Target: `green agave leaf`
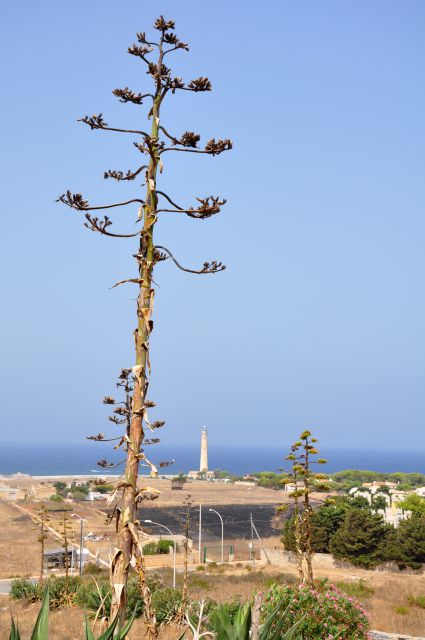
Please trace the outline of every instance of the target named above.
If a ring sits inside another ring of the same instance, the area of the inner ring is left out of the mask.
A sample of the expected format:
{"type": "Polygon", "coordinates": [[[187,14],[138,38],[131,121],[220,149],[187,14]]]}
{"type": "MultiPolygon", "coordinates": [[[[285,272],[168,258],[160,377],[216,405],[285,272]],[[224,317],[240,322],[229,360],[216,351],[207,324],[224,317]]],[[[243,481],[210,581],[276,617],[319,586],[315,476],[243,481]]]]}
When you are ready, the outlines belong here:
{"type": "Polygon", "coordinates": [[[16,626],[13,618],[12,616],[12,624],[10,633],[9,640],[21,640],[20,632],[16,623],[16,626]]]}
{"type": "Polygon", "coordinates": [[[48,626],[49,604],[49,592],[47,587],[46,587],[43,598],[43,603],[37,618],[36,624],[33,631],[31,636],[31,640],[48,640],[48,626]]]}
{"type": "Polygon", "coordinates": [[[95,638],[91,629],[88,621],[87,614],[85,614],[85,621],[84,625],[85,635],[85,640],[95,640],[95,638]]]}
{"type": "Polygon", "coordinates": [[[237,638],[239,640],[249,640],[249,635],[251,624],[251,606],[248,602],[247,604],[239,609],[236,616],[235,623],[237,638]]]}
{"type": "Polygon", "coordinates": [[[226,607],[218,607],[213,613],[211,617],[210,622],[218,640],[249,640],[249,634],[251,622],[251,608],[249,603],[238,608],[233,625],[231,622],[229,614],[226,607]]]}
{"type": "Polygon", "coordinates": [[[291,604],[289,604],[283,612],[279,615],[280,603],[266,620],[260,629],[260,640],[292,640],[295,636],[295,634],[304,620],[305,616],[304,616],[298,621],[283,635],[281,634],[283,626],[286,620],[291,604]],[[275,622],[275,625],[272,629],[272,626],[275,622]]]}
{"type": "Polygon", "coordinates": [[[120,631],[119,637],[118,635],[119,640],[125,640],[126,636],[130,630],[136,616],[136,607],[131,617],[120,631]]]}
{"type": "Polygon", "coordinates": [[[97,640],[111,640],[114,636],[115,629],[118,623],[118,617],[114,617],[116,618],[114,620],[105,632],[100,636],[99,636],[97,640]]]}
{"type": "MultiPolygon", "coordinates": [[[[299,621],[295,623],[287,633],[283,636],[281,636],[282,640],[291,640],[295,637],[295,633],[299,630],[298,629],[304,620],[304,615],[299,621]]],[[[337,636],[335,636],[336,640],[337,636]]]]}

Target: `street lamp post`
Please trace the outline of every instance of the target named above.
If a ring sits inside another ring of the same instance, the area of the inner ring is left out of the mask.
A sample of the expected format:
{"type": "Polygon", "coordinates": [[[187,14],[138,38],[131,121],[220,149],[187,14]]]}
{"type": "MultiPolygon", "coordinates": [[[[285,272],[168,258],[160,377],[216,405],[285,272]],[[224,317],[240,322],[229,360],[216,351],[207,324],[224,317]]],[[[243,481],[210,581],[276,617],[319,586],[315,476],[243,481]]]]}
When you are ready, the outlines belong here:
{"type": "Polygon", "coordinates": [[[72,514],[72,517],[76,518],[80,520],[80,543],[79,564],[79,573],[80,577],[82,575],[83,551],[83,522],[86,520],[77,514],[72,514]]]}
{"type": "Polygon", "coordinates": [[[214,512],[220,518],[221,524],[221,562],[224,562],[224,526],[223,519],[219,512],[214,509],[210,508],[209,509],[210,512],[214,512]]]}
{"type": "Polygon", "coordinates": [[[175,590],[176,586],[176,540],[174,535],[170,529],[161,523],[155,522],[149,519],[145,519],[143,523],[151,524],[164,528],[172,537],[173,535],[173,587],[175,590]]]}

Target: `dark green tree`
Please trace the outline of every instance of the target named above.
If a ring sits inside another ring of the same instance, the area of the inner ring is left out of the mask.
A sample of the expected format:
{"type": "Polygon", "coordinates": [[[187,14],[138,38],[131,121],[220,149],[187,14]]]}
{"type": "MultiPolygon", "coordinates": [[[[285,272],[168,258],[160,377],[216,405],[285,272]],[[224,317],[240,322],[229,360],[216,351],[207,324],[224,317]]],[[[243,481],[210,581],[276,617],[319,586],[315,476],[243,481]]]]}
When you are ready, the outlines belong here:
{"type": "Polygon", "coordinates": [[[66,483],[61,481],[58,481],[53,484],[56,490],[56,494],[60,496],[64,497],[66,493],[67,485],[66,483]]]}
{"type": "Polygon", "coordinates": [[[348,509],[346,513],[342,524],[331,538],[329,546],[331,552],[335,558],[350,560],[354,565],[371,568],[383,561],[389,559],[387,546],[394,532],[394,527],[384,524],[381,516],[366,509],[348,509]]]}
{"type": "MultiPolygon", "coordinates": [[[[346,502],[340,501],[326,501],[326,503],[316,509],[313,513],[311,518],[312,536],[312,545],[314,553],[330,553],[330,541],[332,537],[343,523],[348,506],[346,502]]],[[[282,540],[287,550],[296,551],[295,540],[295,522],[292,516],[285,523],[282,540]]]]}
{"type": "Polygon", "coordinates": [[[396,551],[397,555],[394,559],[414,563],[425,563],[425,515],[415,515],[403,521],[401,521],[397,529],[397,540],[396,551]]]}

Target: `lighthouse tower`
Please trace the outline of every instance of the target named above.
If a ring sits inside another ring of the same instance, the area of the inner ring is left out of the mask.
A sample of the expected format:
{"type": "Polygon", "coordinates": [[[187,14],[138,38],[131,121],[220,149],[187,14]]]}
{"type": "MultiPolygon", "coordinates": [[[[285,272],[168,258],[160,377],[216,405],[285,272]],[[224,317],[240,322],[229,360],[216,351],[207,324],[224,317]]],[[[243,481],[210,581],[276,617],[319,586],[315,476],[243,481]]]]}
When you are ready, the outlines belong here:
{"type": "Polygon", "coordinates": [[[208,440],[207,429],[205,425],[202,430],[201,437],[201,444],[200,463],[200,467],[199,472],[204,473],[208,472],[208,440]]]}

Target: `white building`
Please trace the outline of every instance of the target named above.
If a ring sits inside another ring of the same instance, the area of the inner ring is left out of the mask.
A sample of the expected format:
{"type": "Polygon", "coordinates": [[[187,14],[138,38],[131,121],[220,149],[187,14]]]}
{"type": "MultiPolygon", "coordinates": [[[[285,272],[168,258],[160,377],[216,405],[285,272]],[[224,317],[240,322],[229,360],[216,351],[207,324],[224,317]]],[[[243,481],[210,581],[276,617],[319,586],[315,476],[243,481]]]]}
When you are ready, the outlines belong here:
{"type": "Polygon", "coordinates": [[[100,493],[100,492],[93,491],[89,491],[87,495],[84,499],[86,501],[90,501],[103,500],[106,498],[105,494],[100,493]]]}
{"type": "Polygon", "coordinates": [[[397,487],[396,483],[373,482],[375,483],[365,483],[360,487],[352,488],[348,493],[353,497],[364,497],[370,505],[377,498],[382,498],[385,502],[387,506],[383,509],[375,509],[374,512],[380,514],[386,523],[391,524],[396,528],[401,521],[411,517],[411,511],[404,510],[397,506],[399,502],[401,502],[408,496],[406,492],[398,490],[392,487],[397,487]],[[383,487],[388,487],[388,493],[382,490],[383,487]]]}

